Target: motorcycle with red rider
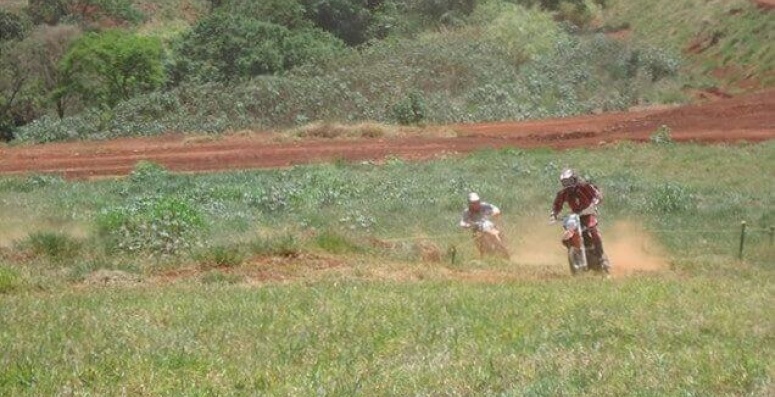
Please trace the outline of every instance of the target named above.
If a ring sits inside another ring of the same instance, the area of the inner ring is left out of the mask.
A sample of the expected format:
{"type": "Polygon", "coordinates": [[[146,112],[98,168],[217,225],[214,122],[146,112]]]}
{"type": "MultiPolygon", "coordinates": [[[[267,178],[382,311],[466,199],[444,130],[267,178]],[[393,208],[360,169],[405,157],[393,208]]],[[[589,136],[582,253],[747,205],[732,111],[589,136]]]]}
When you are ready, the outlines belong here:
{"type": "Polygon", "coordinates": [[[602,193],[595,185],[582,179],[572,169],[565,169],[559,177],[563,188],[557,193],[553,203],[551,214],[551,221],[555,223],[563,207],[567,203],[571,210],[571,214],[563,218],[563,226],[564,230],[562,243],[568,250],[568,259],[571,272],[575,275],[590,270],[603,273],[607,275],[610,273],[611,265],[604,251],[601,234],[598,229],[597,206],[602,201],[602,193]]]}

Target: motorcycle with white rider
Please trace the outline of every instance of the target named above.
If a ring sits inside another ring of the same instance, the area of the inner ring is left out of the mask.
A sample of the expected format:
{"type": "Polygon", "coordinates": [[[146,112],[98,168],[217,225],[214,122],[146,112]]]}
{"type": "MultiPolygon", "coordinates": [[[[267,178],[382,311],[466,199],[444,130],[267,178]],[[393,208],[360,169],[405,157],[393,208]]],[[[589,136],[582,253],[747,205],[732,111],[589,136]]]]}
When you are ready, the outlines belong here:
{"type": "Polygon", "coordinates": [[[505,259],[510,259],[510,253],[506,246],[503,238],[503,234],[491,218],[499,216],[501,212],[499,208],[492,204],[482,201],[477,193],[472,192],[468,194],[468,206],[463,212],[459,225],[460,227],[472,230],[475,244],[480,256],[495,254],[505,259]]]}

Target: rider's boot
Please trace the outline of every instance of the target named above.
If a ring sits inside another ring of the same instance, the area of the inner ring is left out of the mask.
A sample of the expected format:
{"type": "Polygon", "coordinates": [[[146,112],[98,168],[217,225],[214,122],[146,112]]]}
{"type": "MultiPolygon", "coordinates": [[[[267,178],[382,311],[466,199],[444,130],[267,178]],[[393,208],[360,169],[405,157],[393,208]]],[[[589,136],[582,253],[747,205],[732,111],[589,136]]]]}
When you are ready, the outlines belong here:
{"type": "Polygon", "coordinates": [[[606,275],[610,274],[611,267],[610,262],[608,258],[603,249],[602,241],[598,239],[598,240],[594,242],[595,249],[598,254],[599,252],[601,268],[606,275]]]}

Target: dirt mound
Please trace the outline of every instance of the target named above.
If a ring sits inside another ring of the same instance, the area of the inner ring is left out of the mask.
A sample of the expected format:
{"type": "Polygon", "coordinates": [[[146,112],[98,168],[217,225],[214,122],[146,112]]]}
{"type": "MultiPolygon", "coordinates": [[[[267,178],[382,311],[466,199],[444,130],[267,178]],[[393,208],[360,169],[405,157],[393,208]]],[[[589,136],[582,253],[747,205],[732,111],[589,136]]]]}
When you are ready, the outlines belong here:
{"type": "Polygon", "coordinates": [[[75,142],[25,146],[0,146],[0,174],[57,173],[69,178],[84,178],[128,175],[139,160],[152,161],[178,172],[203,172],[219,170],[282,167],[298,164],[337,161],[381,161],[389,157],[398,157],[410,160],[420,160],[453,153],[465,153],[485,148],[515,147],[520,148],[550,147],[557,149],[600,145],[624,140],[646,142],[660,125],[669,126],[673,140],[712,143],[745,141],[758,142],[775,138],[775,89],[764,92],[714,101],[702,104],[666,109],[651,109],[629,112],[533,121],[458,125],[430,128],[411,136],[334,139],[308,139],[292,141],[280,141],[270,134],[253,134],[229,135],[213,139],[193,139],[180,134],[149,138],[129,138],[100,142],[75,142]],[[438,134],[440,128],[455,134],[438,134]]]}

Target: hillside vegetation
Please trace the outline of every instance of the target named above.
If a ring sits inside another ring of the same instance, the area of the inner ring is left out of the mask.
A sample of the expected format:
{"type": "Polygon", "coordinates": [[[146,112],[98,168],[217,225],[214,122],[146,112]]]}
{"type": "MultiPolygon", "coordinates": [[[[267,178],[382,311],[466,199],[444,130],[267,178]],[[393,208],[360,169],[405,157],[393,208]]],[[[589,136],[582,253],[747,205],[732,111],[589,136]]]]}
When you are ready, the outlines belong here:
{"type": "Polygon", "coordinates": [[[718,86],[732,93],[772,86],[775,82],[775,13],[757,7],[753,1],[745,0],[694,0],[680,1],[658,0],[646,2],[640,1],[616,0],[610,2],[604,12],[604,20],[607,28],[617,27],[631,33],[633,40],[684,53],[689,62],[688,68],[684,73],[698,88],[718,86]]]}
{"type": "Polygon", "coordinates": [[[618,110],[641,105],[690,101],[693,89],[735,86],[737,91],[771,85],[772,16],[743,1],[729,2],[664,3],[662,7],[647,7],[636,1],[466,0],[403,2],[313,1],[200,1],[58,0],[54,2],[31,1],[27,7],[8,2],[3,12],[0,90],[4,135],[22,142],[42,142],[67,139],[94,139],[173,132],[221,133],[225,131],[283,129],[316,121],[401,123],[406,124],[528,119],[618,110]]]}

